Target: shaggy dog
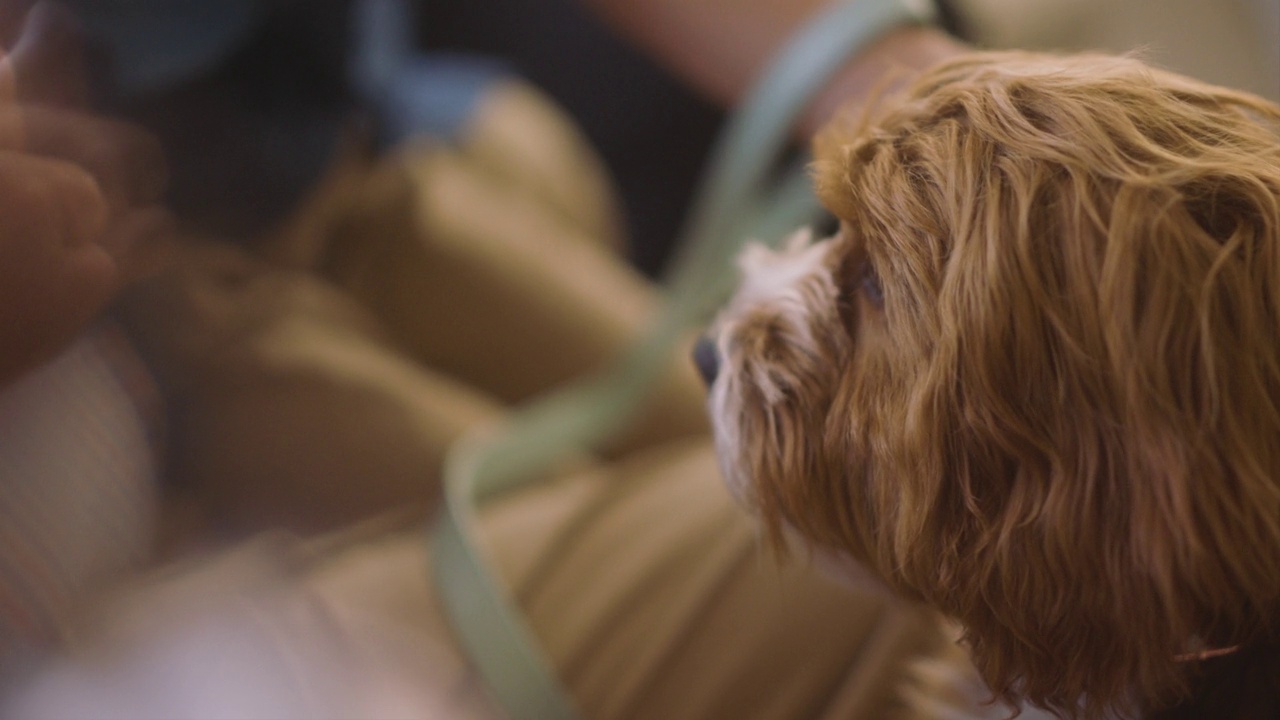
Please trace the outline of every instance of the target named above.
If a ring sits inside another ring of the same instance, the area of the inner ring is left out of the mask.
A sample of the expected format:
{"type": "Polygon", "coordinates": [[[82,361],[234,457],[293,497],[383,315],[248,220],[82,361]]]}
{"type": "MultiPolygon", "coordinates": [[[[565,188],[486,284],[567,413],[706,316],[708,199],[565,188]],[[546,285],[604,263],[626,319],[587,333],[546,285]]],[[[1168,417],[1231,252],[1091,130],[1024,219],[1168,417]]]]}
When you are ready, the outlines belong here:
{"type": "Polygon", "coordinates": [[[753,246],[740,257],[745,282],[712,329],[710,404],[723,471],[732,490],[763,517],[775,540],[795,531],[817,552],[855,560],[902,596],[929,603],[960,623],[974,664],[997,699],[1041,706],[1062,716],[1275,717],[1280,686],[1280,206],[1280,108],[1258,98],[1158,71],[1130,58],[989,53],[961,57],[927,73],[872,116],[827,130],[816,142],[816,187],[841,224],[837,235],[815,242],[800,234],[780,253],[753,246]]]}

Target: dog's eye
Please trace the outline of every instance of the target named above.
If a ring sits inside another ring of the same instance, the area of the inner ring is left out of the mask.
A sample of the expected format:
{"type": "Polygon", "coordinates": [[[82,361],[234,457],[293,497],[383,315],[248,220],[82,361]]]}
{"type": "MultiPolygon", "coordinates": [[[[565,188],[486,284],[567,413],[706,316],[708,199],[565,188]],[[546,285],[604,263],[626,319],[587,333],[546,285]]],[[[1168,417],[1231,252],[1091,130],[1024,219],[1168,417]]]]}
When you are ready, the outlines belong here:
{"type": "Polygon", "coordinates": [[[869,302],[877,308],[882,308],[884,303],[883,292],[879,276],[874,267],[869,261],[863,263],[861,271],[860,287],[862,292],[869,302]]]}

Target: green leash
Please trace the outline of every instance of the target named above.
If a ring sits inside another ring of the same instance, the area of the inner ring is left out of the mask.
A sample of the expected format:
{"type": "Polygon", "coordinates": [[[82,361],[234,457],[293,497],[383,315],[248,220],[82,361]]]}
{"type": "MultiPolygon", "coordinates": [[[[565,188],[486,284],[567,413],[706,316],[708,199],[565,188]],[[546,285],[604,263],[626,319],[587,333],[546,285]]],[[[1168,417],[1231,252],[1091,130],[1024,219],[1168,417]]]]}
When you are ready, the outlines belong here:
{"type": "Polygon", "coordinates": [[[905,7],[899,0],[854,0],[836,3],[811,21],[785,48],[720,137],[680,244],[681,252],[669,278],[665,310],[643,338],[609,371],[561,390],[515,413],[501,429],[461,441],[446,458],[443,508],[434,526],[434,584],[459,639],[497,702],[515,720],[577,720],[579,716],[533,632],[476,541],[476,509],[487,500],[536,480],[556,459],[593,448],[622,429],[666,367],[674,345],[688,329],[706,321],[731,292],[734,279],[729,269],[744,237],[777,240],[796,227],[814,220],[820,210],[812,195],[809,179],[802,164],[792,165],[777,182],[770,182],[774,163],[787,146],[793,121],[837,69],[857,52],[895,26],[933,20],[930,11],[905,7]]]}

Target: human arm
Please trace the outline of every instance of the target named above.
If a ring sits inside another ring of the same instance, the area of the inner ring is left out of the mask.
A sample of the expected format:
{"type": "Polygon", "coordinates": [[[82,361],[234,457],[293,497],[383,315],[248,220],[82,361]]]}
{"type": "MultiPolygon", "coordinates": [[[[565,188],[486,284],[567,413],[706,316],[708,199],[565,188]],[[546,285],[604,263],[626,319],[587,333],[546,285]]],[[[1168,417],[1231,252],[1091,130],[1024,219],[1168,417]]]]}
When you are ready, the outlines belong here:
{"type": "MultiPolygon", "coordinates": [[[[579,0],[609,25],[709,98],[728,105],[739,101],[792,35],[832,0],[579,0]]],[[[850,60],[814,100],[802,118],[796,131],[806,136],[818,130],[842,105],[862,99],[877,88],[888,70],[918,71],[965,50],[965,46],[939,29],[925,26],[903,26],[884,35],[850,60]]]]}

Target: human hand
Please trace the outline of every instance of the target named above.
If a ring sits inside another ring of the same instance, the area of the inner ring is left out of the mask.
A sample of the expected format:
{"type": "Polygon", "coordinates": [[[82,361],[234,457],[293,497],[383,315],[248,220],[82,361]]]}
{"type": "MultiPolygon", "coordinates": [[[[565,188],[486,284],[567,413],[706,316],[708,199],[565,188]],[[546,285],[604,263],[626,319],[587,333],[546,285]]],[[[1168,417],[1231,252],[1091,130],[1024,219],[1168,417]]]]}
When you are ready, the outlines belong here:
{"type": "MultiPolygon", "coordinates": [[[[0,228],[0,387],[55,355],[98,315],[121,287],[154,269],[160,256],[157,249],[171,232],[172,220],[159,203],[166,186],[167,170],[158,142],[137,127],[91,114],[87,107],[88,85],[81,41],[71,16],[59,6],[42,1],[26,12],[10,52],[0,51],[0,218],[5,218],[0,228]]],[[[0,21],[15,15],[13,0],[3,0],[0,21]]]]}

